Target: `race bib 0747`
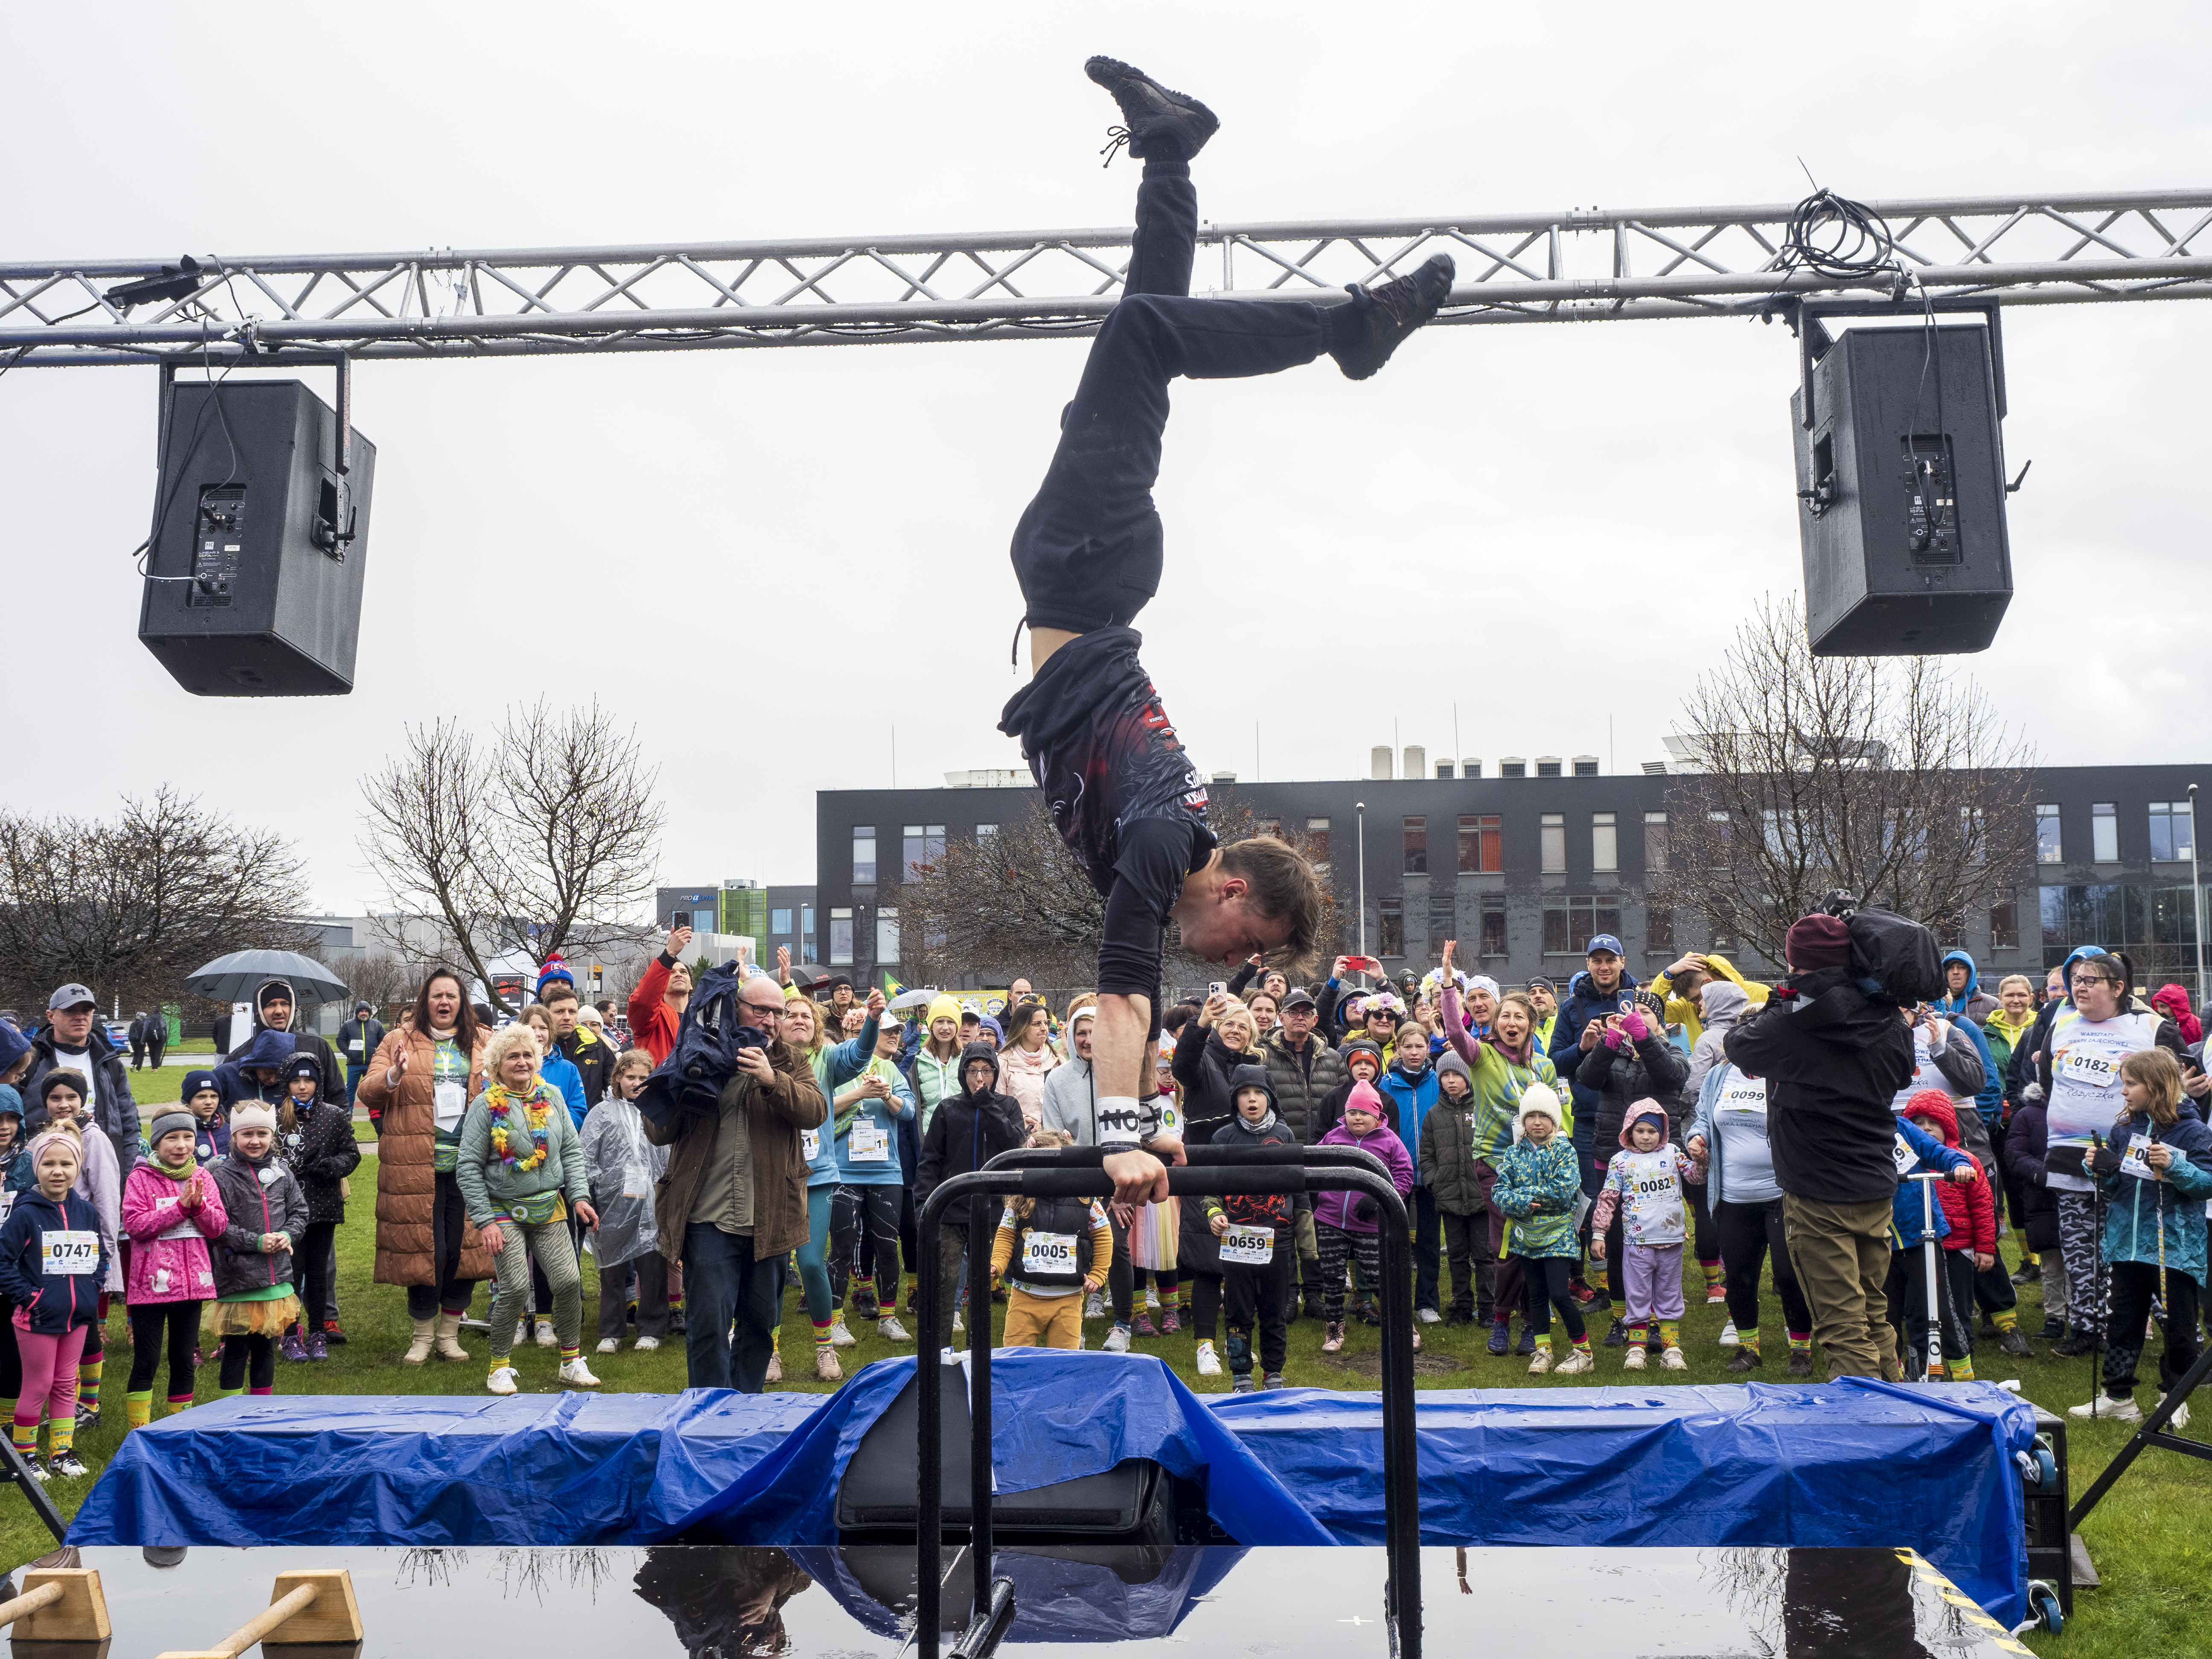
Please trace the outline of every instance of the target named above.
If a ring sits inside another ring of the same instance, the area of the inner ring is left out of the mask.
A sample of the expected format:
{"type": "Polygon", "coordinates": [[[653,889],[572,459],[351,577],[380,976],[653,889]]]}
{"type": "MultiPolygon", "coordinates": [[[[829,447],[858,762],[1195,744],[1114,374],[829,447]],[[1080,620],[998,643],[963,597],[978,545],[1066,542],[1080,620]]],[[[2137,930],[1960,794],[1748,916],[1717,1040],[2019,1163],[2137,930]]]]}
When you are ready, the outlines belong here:
{"type": "Polygon", "coordinates": [[[100,1238],[95,1231],[42,1231],[40,1234],[41,1270],[46,1275],[86,1276],[97,1272],[100,1238]]]}

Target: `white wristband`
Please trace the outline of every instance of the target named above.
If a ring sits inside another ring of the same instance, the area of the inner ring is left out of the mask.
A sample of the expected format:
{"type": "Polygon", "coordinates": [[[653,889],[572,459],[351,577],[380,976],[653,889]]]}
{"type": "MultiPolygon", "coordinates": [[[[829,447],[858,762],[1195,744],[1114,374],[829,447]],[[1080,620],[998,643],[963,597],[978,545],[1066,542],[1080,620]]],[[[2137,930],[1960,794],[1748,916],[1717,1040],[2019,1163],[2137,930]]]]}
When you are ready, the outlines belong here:
{"type": "Polygon", "coordinates": [[[1138,1147],[1143,1119],[1138,1100],[1133,1097],[1099,1097],[1097,1104],[1097,1134],[1098,1146],[1119,1150],[1138,1147]]]}

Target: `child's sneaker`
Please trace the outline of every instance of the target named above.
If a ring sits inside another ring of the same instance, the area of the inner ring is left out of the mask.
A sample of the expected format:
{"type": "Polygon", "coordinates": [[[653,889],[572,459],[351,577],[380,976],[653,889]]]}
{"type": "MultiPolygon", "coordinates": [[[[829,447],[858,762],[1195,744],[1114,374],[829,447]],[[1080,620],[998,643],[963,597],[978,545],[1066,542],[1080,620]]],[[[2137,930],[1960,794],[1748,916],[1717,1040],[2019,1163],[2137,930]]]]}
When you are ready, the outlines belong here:
{"type": "Polygon", "coordinates": [[[964,1310],[957,1308],[952,1317],[951,1330],[956,1334],[963,1334],[966,1328],[964,1322],[964,1310]]]}
{"type": "Polygon", "coordinates": [[[489,1373],[487,1383],[488,1391],[497,1395],[512,1395],[517,1392],[518,1371],[510,1365],[499,1367],[489,1373]]]}
{"type": "Polygon", "coordinates": [[[1536,1353],[1535,1333],[1524,1324],[1520,1339],[1514,1350],[1517,1357],[1527,1357],[1536,1353]]]}
{"type": "Polygon", "coordinates": [[[44,1485],[51,1477],[51,1472],[34,1452],[21,1454],[26,1470],[31,1478],[44,1485]]]}
{"type": "Polygon", "coordinates": [[[1492,1323],[1487,1338],[1486,1349],[1491,1355],[1502,1357],[1508,1353],[1510,1346],[1510,1334],[1508,1323],[1503,1320],[1492,1323]]]}
{"type": "Polygon", "coordinates": [[[84,1402],[81,1398],[76,1409],[75,1419],[77,1433],[83,1434],[99,1427],[101,1421],[101,1407],[84,1402]]]}
{"type": "Polygon", "coordinates": [[[634,1349],[637,1352],[655,1352],[660,1345],[659,1340],[649,1335],[637,1337],[634,1344],[634,1349]]]}
{"type": "Polygon", "coordinates": [[[816,1373],[818,1381],[840,1381],[842,1376],[842,1368],[835,1354],[834,1346],[817,1346],[816,1352],[816,1373]]]}
{"type": "MultiPolygon", "coordinates": [[[[880,1310],[878,1299],[872,1287],[855,1286],[854,1292],[854,1312],[856,1316],[871,1319],[878,1316],[880,1310]]],[[[839,1322],[843,1322],[841,1314],[839,1322]]]]}
{"type": "Polygon", "coordinates": [[[1578,1304],[1586,1307],[1599,1301],[1599,1293],[1578,1275],[1571,1279],[1569,1291],[1571,1299],[1578,1304]]]}
{"type": "Polygon", "coordinates": [[[518,1321],[515,1331],[514,1346],[518,1347],[528,1346],[530,1340],[530,1321],[526,1316],[518,1321]]]}
{"type": "Polygon", "coordinates": [[[1787,1364],[1787,1375],[1796,1378],[1810,1378],[1813,1375],[1812,1356],[1809,1349],[1792,1347],[1787,1364]]]}
{"type": "Polygon", "coordinates": [[[54,1477],[65,1480],[75,1480],[85,1478],[90,1473],[87,1467],[71,1451],[60,1452],[50,1460],[48,1468],[54,1477]]]}
{"type": "Polygon", "coordinates": [[[1282,1373],[1265,1373],[1261,1385],[1264,1389],[1279,1389],[1287,1386],[1282,1373]]]}
{"type": "Polygon", "coordinates": [[[1587,1348],[1578,1347],[1571,1350],[1554,1369],[1554,1375],[1571,1375],[1590,1371],[1595,1369],[1595,1358],[1587,1348]]]}
{"type": "Polygon", "coordinates": [[[285,1334],[280,1344],[279,1352],[285,1360],[305,1363],[308,1357],[299,1331],[296,1327],[285,1334]]]}
{"type": "Polygon", "coordinates": [[[584,1359],[580,1355],[563,1363],[558,1370],[558,1380],[564,1385],[576,1388],[594,1389],[600,1386],[600,1380],[590,1371],[584,1359]]]}
{"type": "Polygon", "coordinates": [[[1660,1361],[1662,1369],[1677,1371],[1687,1370],[1686,1358],[1682,1350],[1678,1346],[1668,1346],[1661,1354],[1660,1361]]]}
{"type": "Polygon", "coordinates": [[[1709,1285],[1705,1299],[1707,1305],[1724,1305],[1727,1299],[1724,1285],[1717,1283],[1709,1285]]]}
{"type": "Polygon", "coordinates": [[[326,1322],[323,1334],[327,1344],[343,1345],[349,1340],[337,1322],[334,1319],[326,1322]]]}
{"type": "Polygon", "coordinates": [[[1724,1347],[1735,1347],[1740,1346],[1740,1336],[1732,1318],[1725,1322],[1718,1339],[1718,1346],[1724,1347]]]}
{"type": "Polygon", "coordinates": [[[782,1379],[780,1353],[772,1352],[764,1376],[764,1382],[780,1382],[782,1379]]]}
{"type": "Polygon", "coordinates": [[[1607,1334],[1602,1340],[1601,1345],[1609,1347],[1621,1347],[1627,1342],[1630,1330],[1629,1323],[1624,1317],[1615,1316],[1607,1334]]]}
{"type": "Polygon", "coordinates": [[[619,1338],[606,1338],[599,1340],[596,1345],[595,1352],[603,1355],[615,1354],[619,1349],[619,1338]]]}
{"type": "Polygon", "coordinates": [[[1128,1352],[1130,1335],[1129,1327],[1117,1323],[1109,1334],[1102,1345],[1102,1352],[1118,1353],[1128,1352]]]}
{"type": "Polygon", "coordinates": [[[1177,1333],[1182,1328],[1177,1312],[1171,1307],[1164,1313],[1160,1323],[1160,1330],[1163,1334],[1170,1334],[1177,1333]]]}
{"type": "Polygon", "coordinates": [[[552,1323],[548,1320],[542,1318],[536,1320],[534,1343],[540,1347],[551,1347],[558,1345],[558,1340],[552,1323]]]}
{"type": "Polygon", "coordinates": [[[1344,1326],[1340,1322],[1327,1323],[1325,1338],[1322,1345],[1322,1352],[1328,1353],[1335,1353],[1342,1349],[1344,1343],[1344,1326]]]}
{"type": "Polygon", "coordinates": [[[1236,1375],[1232,1383],[1232,1392],[1238,1394],[1255,1392],[1256,1387],[1249,1372],[1242,1372],[1236,1375]]]}
{"type": "Polygon", "coordinates": [[[319,1331],[307,1336],[303,1345],[306,1357],[309,1361],[325,1361],[330,1358],[325,1335],[319,1331]]]}
{"type": "Polygon", "coordinates": [[[1159,1334],[1147,1312],[1139,1311],[1130,1328],[1135,1336],[1148,1338],[1155,1337],[1159,1334]]]}
{"type": "Polygon", "coordinates": [[[877,1322],[879,1338],[886,1340],[902,1343],[915,1340],[895,1315],[885,1315],[877,1322]]]}
{"type": "Polygon", "coordinates": [[[1630,1346],[1624,1358],[1624,1369],[1631,1370],[1644,1370],[1648,1364],[1645,1348],[1640,1343],[1630,1346]]]}
{"type": "Polygon", "coordinates": [[[848,1328],[844,1314],[841,1310],[834,1317],[830,1331],[830,1340],[833,1346],[841,1347],[855,1346],[857,1339],[853,1336],[848,1328]]]}
{"type": "Polygon", "coordinates": [[[1093,1291],[1086,1296],[1083,1316],[1083,1320],[1089,1321],[1105,1317],[1105,1307],[1103,1293],[1093,1291]]]}
{"type": "Polygon", "coordinates": [[[1424,1306],[1416,1309],[1416,1317],[1419,1322],[1425,1324],[1434,1324],[1441,1322],[1442,1316],[1437,1310],[1433,1308],[1424,1306]]]}
{"type": "Polygon", "coordinates": [[[1552,1352],[1548,1346],[1535,1348],[1528,1368],[1528,1375],[1541,1375],[1550,1373],[1553,1368],[1552,1352]]]}
{"type": "Polygon", "coordinates": [[[1146,1288],[1144,1298],[1144,1308],[1147,1312],[1158,1310],[1161,1304],[1156,1287],[1148,1284],[1146,1288]]]}
{"type": "Polygon", "coordinates": [[[1197,1344],[1195,1358],[1195,1369],[1198,1375],[1205,1376],[1217,1376],[1222,1374],[1222,1367],[1211,1340],[1202,1340],[1197,1344]]]}
{"type": "Polygon", "coordinates": [[[2078,1418],[2092,1418],[2099,1420],[2125,1424],[2141,1423],[2143,1414],[2132,1397],[2117,1400],[2101,1395],[2094,1397],[2087,1403],[2068,1408],[2069,1415],[2078,1418]]]}

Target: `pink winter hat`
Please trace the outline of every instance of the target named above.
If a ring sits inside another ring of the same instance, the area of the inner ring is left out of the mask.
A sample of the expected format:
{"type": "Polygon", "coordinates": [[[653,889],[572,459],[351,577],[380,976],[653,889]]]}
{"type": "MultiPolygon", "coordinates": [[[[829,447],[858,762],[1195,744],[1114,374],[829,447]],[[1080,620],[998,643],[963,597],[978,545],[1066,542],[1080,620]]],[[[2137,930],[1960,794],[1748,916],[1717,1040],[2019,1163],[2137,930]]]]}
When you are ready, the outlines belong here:
{"type": "Polygon", "coordinates": [[[1363,1080],[1354,1083],[1345,1109],[1347,1114],[1355,1110],[1364,1111],[1381,1121],[1387,1121],[1387,1114],[1381,1096],[1372,1084],[1363,1080]]]}

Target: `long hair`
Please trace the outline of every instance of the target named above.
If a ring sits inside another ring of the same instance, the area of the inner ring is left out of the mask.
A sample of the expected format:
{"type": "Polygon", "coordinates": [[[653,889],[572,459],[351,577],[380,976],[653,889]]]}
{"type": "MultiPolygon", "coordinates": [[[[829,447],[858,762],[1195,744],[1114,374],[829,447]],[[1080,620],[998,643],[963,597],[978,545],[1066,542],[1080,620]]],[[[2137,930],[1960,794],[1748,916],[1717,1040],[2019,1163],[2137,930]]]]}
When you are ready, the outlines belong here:
{"type": "MultiPolygon", "coordinates": [[[[2154,1123],[2160,1128],[2170,1128],[2178,1120],[2179,1105],[2183,1096],[2183,1073],[2179,1063],[2169,1051],[2156,1048],[2128,1054],[2120,1065],[2122,1079],[2142,1084],[2149,1097],[2148,1113],[2154,1123]]],[[[2133,1109],[2123,1100],[2117,1121],[2124,1123],[2131,1116],[2133,1109]]]]}
{"type": "Polygon", "coordinates": [[[466,981],[456,969],[441,964],[434,966],[424,977],[412,1011],[415,1030],[428,1039],[434,1028],[427,997],[430,986],[441,977],[453,980],[460,994],[455,1024],[455,1042],[463,1054],[473,1054],[478,1036],[478,1024],[466,991],[466,981]]]}
{"type": "Polygon", "coordinates": [[[1017,1047],[1030,1025],[1047,1019],[1047,1011],[1041,1003],[1025,1002],[1015,1009],[1007,1018],[1004,1047],[1010,1048],[1017,1047]]]}

